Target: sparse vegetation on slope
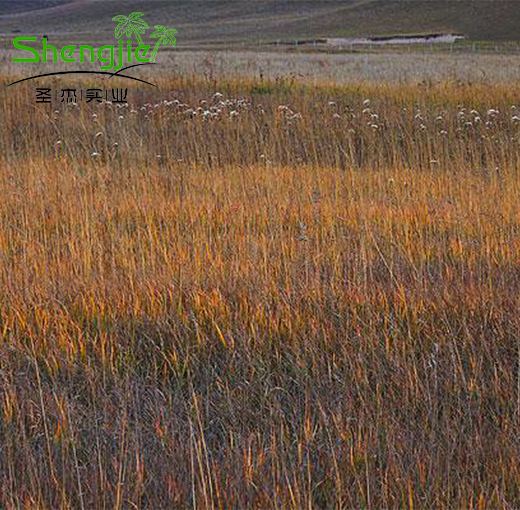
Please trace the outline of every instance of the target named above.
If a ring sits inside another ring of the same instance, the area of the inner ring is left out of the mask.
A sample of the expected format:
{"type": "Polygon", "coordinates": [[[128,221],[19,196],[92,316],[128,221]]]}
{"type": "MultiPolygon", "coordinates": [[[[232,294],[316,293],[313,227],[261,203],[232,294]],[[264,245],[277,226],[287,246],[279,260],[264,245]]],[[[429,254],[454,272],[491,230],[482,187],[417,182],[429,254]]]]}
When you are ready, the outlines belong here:
{"type": "Polygon", "coordinates": [[[249,42],[335,37],[433,33],[462,33],[475,40],[519,40],[520,4],[515,0],[345,0],[226,0],[147,0],[92,0],[88,1],[66,2],[62,6],[9,14],[10,9],[19,10],[19,2],[9,4],[0,11],[0,32],[7,36],[15,29],[28,33],[60,35],[89,38],[98,41],[110,38],[112,32],[110,20],[121,12],[145,11],[145,20],[178,28],[180,45],[194,44],[249,42]]]}

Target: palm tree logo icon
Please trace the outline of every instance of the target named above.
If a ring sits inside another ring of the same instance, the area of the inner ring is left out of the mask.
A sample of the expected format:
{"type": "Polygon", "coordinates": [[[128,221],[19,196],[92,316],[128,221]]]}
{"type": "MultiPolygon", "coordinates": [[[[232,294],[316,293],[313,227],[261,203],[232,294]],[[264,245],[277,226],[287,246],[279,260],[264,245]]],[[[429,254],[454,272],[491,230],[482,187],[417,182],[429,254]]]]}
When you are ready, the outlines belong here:
{"type": "Polygon", "coordinates": [[[176,39],[174,34],[179,32],[175,29],[167,29],[163,26],[158,25],[154,27],[157,30],[149,37],[154,38],[159,38],[155,46],[149,62],[154,62],[159,48],[161,44],[175,46],[176,44],[176,39]]]}
{"type": "Polygon", "coordinates": [[[129,16],[119,15],[114,17],[112,21],[118,21],[119,23],[115,30],[115,37],[119,39],[121,37],[125,35],[130,38],[133,32],[134,33],[139,44],[139,46],[143,46],[143,42],[139,34],[144,34],[149,25],[145,21],[141,19],[143,12],[132,12],[129,16]]]}

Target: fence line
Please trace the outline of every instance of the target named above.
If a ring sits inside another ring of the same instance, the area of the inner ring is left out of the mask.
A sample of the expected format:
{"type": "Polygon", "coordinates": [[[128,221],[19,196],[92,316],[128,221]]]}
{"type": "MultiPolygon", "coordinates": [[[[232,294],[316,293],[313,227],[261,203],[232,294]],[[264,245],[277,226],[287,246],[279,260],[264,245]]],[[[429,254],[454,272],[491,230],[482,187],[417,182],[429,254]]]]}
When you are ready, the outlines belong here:
{"type": "Polygon", "coordinates": [[[284,41],[280,40],[273,42],[258,41],[257,44],[282,49],[310,50],[321,51],[325,51],[329,53],[353,53],[376,52],[398,52],[405,53],[409,52],[432,53],[459,53],[482,54],[520,54],[520,42],[495,43],[493,42],[472,42],[468,41],[452,43],[429,42],[408,44],[404,43],[399,44],[391,43],[386,44],[370,43],[347,43],[343,45],[337,45],[328,43],[324,40],[320,39],[300,41],[302,40],[284,41]]]}

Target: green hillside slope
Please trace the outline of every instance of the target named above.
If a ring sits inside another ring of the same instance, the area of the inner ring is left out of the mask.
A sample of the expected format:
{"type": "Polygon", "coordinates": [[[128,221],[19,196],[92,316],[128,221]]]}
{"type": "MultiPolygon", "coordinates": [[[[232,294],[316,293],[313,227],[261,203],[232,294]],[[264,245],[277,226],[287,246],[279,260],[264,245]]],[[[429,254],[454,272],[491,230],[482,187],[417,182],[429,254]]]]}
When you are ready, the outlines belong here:
{"type": "Polygon", "coordinates": [[[113,16],[142,10],[150,24],[158,24],[178,28],[178,45],[221,41],[232,42],[300,39],[304,38],[406,34],[430,32],[453,32],[462,33],[473,39],[502,40],[520,40],[520,1],[515,0],[280,0],[73,0],[66,2],[55,0],[34,1],[30,0],[20,1],[4,0],[0,8],[0,33],[5,39],[14,32],[29,34],[81,35],[81,39],[103,40],[113,38],[113,16]]]}

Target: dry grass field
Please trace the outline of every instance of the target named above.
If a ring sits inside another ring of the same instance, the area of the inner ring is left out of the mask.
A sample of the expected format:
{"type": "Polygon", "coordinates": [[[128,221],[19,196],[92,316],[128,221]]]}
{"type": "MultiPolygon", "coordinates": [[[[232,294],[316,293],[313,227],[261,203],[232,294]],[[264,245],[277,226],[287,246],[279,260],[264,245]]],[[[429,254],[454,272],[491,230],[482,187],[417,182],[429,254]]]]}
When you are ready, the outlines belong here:
{"type": "MultiPolygon", "coordinates": [[[[112,80],[115,86],[129,87],[127,104],[34,104],[34,81],[3,89],[12,77],[3,76],[0,109],[0,508],[108,508],[517,508],[520,504],[520,338],[519,298],[520,284],[520,86],[516,84],[408,83],[309,84],[290,80],[159,78],[159,90],[112,80]]],[[[78,81],[49,82],[49,86],[78,85],[78,81]]]]}
{"type": "MultiPolygon", "coordinates": [[[[277,81],[297,81],[312,84],[330,83],[334,84],[389,83],[421,84],[425,86],[448,82],[457,82],[461,84],[507,84],[520,81],[520,54],[459,52],[449,53],[422,51],[402,52],[381,50],[369,52],[335,53],[299,51],[290,52],[284,49],[268,51],[258,48],[234,50],[230,48],[223,50],[210,49],[176,50],[161,50],[157,65],[132,68],[130,75],[155,83],[158,78],[163,84],[174,78],[226,81],[237,79],[277,81]]],[[[32,63],[28,66],[13,62],[13,58],[24,56],[19,50],[0,50],[0,74],[8,82],[39,74],[72,70],[70,66],[62,62],[32,63]]],[[[76,62],[73,69],[99,71],[99,65],[76,62]]],[[[111,81],[101,83],[98,78],[96,86],[110,85],[111,81]]],[[[41,52],[41,40],[34,46],[41,52]]],[[[33,82],[32,91],[33,97],[35,88],[39,82],[33,82]]],[[[27,101],[32,101],[32,96],[26,96],[27,101]]],[[[167,92],[174,90],[166,87],[167,92]]]]}

